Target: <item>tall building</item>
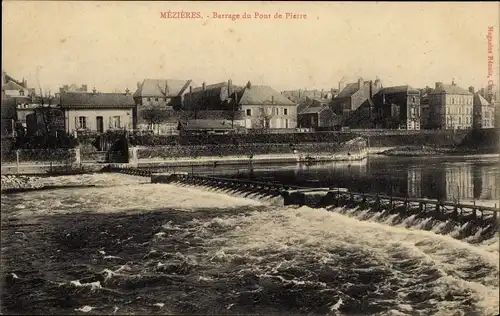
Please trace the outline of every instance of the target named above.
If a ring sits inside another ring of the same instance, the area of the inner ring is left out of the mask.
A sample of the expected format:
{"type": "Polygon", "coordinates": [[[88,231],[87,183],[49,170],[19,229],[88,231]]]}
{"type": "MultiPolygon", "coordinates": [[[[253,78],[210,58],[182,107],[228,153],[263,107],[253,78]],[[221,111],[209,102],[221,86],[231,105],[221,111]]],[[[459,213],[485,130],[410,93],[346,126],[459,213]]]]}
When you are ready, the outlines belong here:
{"type": "Polygon", "coordinates": [[[474,113],[473,120],[473,127],[478,129],[485,128],[493,128],[495,125],[495,109],[494,105],[486,100],[482,95],[478,93],[474,93],[474,87],[469,87],[469,91],[474,94],[473,103],[473,109],[474,113]]]}
{"type": "Polygon", "coordinates": [[[472,128],[473,122],[473,94],[469,91],[457,86],[453,80],[451,85],[440,82],[436,82],[434,90],[429,95],[429,123],[431,128],[446,129],[467,129],[472,128]]]}
{"type": "Polygon", "coordinates": [[[420,130],[421,120],[420,97],[420,91],[409,86],[404,86],[386,87],[381,89],[373,96],[374,110],[375,113],[374,118],[375,125],[382,128],[395,129],[420,130]]]}

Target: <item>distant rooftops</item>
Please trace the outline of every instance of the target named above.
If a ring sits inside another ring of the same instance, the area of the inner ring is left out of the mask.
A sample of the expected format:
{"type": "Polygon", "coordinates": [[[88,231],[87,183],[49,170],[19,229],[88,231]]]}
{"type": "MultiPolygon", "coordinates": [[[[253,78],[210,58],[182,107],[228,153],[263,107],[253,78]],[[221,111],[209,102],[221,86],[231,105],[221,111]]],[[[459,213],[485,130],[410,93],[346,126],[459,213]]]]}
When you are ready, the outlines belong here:
{"type": "Polygon", "coordinates": [[[136,97],[176,97],[181,95],[188,87],[192,81],[190,80],[164,79],[144,79],[143,82],[138,84],[138,88],[133,96],[136,97]]]}

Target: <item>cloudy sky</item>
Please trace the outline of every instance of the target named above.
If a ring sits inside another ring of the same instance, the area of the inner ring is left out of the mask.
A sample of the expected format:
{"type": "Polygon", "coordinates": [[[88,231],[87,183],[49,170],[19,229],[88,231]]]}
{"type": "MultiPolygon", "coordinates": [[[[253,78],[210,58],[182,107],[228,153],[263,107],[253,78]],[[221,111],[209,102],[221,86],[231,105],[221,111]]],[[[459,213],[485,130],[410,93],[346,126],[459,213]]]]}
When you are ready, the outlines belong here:
{"type": "Polygon", "coordinates": [[[337,86],[340,79],[355,81],[358,76],[368,79],[380,78],[385,86],[408,84],[417,87],[433,86],[436,81],[451,82],[453,78],[461,86],[487,87],[488,79],[488,27],[493,26],[494,80],[498,83],[500,61],[498,57],[499,29],[498,3],[375,3],[281,2],[277,3],[255,2],[190,2],[41,2],[3,1],[2,68],[15,78],[26,78],[30,86],[54,90],[64,84],[86,84],[101,91],[135,90],[137,81],[148,78],[192,79],[196,82],[216,83],[231,78],[235,84],[244,84],[249,80],[254,84],[268,84],[278,90],[300,88],[328,89],[337,86]],[[254,19],[255,12],[307,14],[307,19],[254,19]],[[161,12],[173,11],[200,12],[202,19],[161,19],[161,12]],[[223,20],[212,19],[213,12],[224,14],[249,13],[253,19],[223,20]]]}

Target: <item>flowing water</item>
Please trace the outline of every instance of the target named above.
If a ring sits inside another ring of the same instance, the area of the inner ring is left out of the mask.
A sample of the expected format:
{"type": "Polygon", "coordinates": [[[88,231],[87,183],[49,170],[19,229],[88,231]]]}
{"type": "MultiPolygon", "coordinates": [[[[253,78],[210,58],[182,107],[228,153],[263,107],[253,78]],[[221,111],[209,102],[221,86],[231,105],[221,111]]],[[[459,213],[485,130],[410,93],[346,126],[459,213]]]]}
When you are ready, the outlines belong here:
{"type": "MultiPolygon", "coordinates": [[[[319,163],[311,165],[301,164],[254,165],[251,169],[247,166],[226,166],[214,168],[206,167],[195,167],[195,173],[203,172],[207,175],[211,175],[271,181],[310,187],[344,187],[356,192],[366,192],[408,197],[439,199],[450,201],[475,201],[483,204],[500,207],[500,201],[500,170],[499,157],[470,156],[462,157],[396,157],[370,156],[367,160],[356,162],[339,162],[319,163]]],[[[191,168],[178,168],[179,171],[191,172],[191,168]]]]}
{"type": "Polygon", "coordinates": [[[98,187],[60,189],[2,196],[2,292],[1,301],[2,313],[33,314],[263,314],[286,315],[296,314],[355,315],[497,315],[499,311],[499,237],[457,240],[454,236],[461,228],[456,226],[443,235],[445,223],[433,223],[428,230],[421,230],[428,222],[408,219],[395,223],[393,218],[375,215],[367,219],[367,214],[355,209],[314,209],[306,207],[284,207],[280,198],[240,194],[178,185],[145,183],[144,178],[121,175],[103,174],[88,176],[57,177],[47,181],[94,184],[98,187]]]}

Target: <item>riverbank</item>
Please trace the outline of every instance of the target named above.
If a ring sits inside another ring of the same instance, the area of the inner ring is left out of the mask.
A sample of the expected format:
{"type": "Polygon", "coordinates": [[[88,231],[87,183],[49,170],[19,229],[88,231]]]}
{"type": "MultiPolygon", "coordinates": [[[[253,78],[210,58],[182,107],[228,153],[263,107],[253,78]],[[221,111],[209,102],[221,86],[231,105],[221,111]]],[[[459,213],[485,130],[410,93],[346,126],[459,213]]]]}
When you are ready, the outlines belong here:
{"type": "Polygon", "coordinates": [[[458,156],[483,155],[498,155],[499,153],[498,149],[494,148],[475,148],[453,147],[445,147],[423,146],[403,146],[387,149],[383,149],[377,152],[377,154],[382,155],[388,156],[411,157],[441,156],[449,156],[453,155],[458,156]]]}
{"type": "Polygon", "coordinates": [[[218,166],[227,165],[269,164],[284,163],[309,163],[343,161],[359,161],[367,158],[367,151],[360,151],[362,152],[344,153],[333,154],[329,153],[317,153],[313,154],[309,153],[281,154],[267,154],[251,156],[227,156],[223,157],[211,156],[207,156],[194,158],[190,157],[166,159],[148,159],[144,158],[128,164],[128,165],[140,167],[155,166],[173,166],[178,167],[201,166],[213,166],[214,164],[218,166]]]}

